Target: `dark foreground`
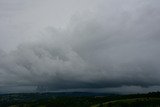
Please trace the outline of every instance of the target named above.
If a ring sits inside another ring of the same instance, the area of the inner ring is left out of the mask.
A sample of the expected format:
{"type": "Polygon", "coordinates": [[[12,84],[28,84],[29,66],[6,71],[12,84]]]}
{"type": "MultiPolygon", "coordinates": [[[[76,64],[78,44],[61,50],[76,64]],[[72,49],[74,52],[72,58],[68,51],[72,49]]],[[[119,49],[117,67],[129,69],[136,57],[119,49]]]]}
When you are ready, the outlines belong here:
{"type": "Polygon", "coordinates": [[[160,107],[160,92],[156,92],[145,94],[140,94],[124,95],[110,94],[100,93],[72,92],[66,92],[61,93],[29,93],[9,94],[0,94],[0,107],[160,107]]]}

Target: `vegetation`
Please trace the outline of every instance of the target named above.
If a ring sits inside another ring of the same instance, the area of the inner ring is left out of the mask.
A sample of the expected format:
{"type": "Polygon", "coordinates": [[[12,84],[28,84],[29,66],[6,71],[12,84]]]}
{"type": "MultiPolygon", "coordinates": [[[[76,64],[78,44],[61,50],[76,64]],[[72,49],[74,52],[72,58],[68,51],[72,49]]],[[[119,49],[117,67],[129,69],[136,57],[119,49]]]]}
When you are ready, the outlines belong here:
{"type": "Polygon", "coordinates": [[[100,103],[96,105],[92,105],[91,107],[160,107],[160,92],[152,92],[154,93],[142,94],[138,94],[128,95],[122,96],[118,96],[118,98],[115,97],[111,100],[113,101],[109,101],[102,103],[100,103]]]}
{"type": "Polygon", "coordinates": [[[160,105],[160,98],[136,98],[132,99],[125,99],[121,100],[109,101],[110,102],[102,103],[97,105],[91,106],[94,107],[159,107],[160,105]]]}
{"type": "Polygon", "coordinates": [[[123,95],[108,94],[100,93],[86,93],[76,92],[74,93],[28,93],[10,94],[1,94],[0,97],[0,107],[160,107],[160,92],[156,92],[145,94],[141,94],[123,95]]]}

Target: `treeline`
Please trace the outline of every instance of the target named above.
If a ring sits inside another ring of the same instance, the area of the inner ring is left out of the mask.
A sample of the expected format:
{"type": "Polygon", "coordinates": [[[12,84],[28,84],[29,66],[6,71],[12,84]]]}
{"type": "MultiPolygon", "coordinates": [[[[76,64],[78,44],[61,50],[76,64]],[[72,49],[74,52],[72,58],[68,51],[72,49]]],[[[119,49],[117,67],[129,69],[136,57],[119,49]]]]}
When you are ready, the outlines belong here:
{"type": "MultiPolygon", "coordinates": [[[[139,98],[143,98],[147,99],[154,98],[160,98],[160,92],[153,92],[146,94],[136,94],[124,95],[112,94],[108,94],[98,93],[100,94],[94,93],[85,93],[81,92],[83,93],[30,93],[24,94],[26,93],[14,94],[8,94],[0,95],[0,107],[38,107],[90,107],[91,105],[100,104],[102,105],[105,102],[120,100],[130,99],[139,98]]],[[[139,101],[138,99],[137,101],[139,101]]]]}

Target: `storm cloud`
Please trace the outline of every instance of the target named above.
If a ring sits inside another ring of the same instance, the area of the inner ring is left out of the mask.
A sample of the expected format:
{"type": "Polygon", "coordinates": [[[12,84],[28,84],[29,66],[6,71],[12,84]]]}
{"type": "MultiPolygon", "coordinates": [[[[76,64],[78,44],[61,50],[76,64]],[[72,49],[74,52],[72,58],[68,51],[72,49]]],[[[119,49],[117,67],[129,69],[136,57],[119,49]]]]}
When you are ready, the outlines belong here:
{"type": "MultiPolygon", "coordinates": [[[[8,52],[1,50],[0,53],[0,87],[9,86],[32,86],[45,87],[49,90],[74,89],[93,89],[106,88],[106,90],[112,88],[122,87],[152,87],[160,85],[160,46],[160,6],[158,5],[160,1],[156,0],[107,0],[99,1],[99,4],[95,8],[81,13],[75,13],[71,16],[70,21],[64,28],[59,28],[49,27],[45,28],[35,41],[27,41],[27,42],[18,44],[17,48],[8,52]]],[[[139,90],[141,89],[137,88],[135,89],[139,90]]]]}

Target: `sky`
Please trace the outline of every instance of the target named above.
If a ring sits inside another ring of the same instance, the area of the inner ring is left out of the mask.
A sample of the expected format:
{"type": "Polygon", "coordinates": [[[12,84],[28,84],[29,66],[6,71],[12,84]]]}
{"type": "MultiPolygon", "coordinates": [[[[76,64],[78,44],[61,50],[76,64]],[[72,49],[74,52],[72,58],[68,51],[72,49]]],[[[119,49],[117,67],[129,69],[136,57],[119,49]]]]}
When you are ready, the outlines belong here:
{"type": "Polygon", "coordinates": [[[47,91],[79,91],[102,92],[133,93],[137,93],[153,91],[159,91],[160,89],[160,42],[160,11],[159,0],[81,0],[0,0],[0,92],[24,92],[47,91]]]}

